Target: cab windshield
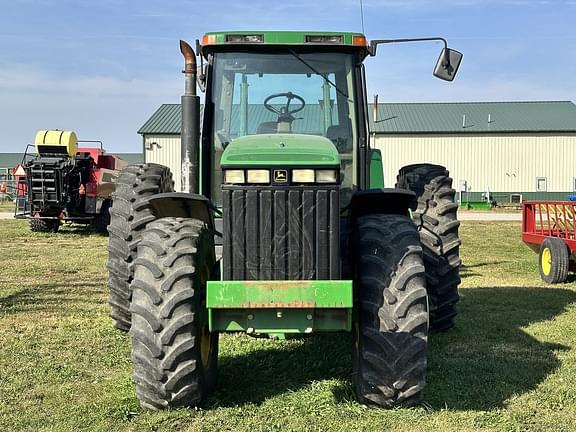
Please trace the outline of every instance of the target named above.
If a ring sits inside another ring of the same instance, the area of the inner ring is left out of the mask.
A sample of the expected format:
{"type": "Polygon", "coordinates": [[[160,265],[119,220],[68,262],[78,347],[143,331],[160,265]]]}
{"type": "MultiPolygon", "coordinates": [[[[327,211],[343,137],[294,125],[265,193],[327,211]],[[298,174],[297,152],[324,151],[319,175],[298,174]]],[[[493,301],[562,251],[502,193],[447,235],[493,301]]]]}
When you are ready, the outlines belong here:
{"type": "MultiPolygon", "coordinates": [[[[343,194],[348,195],[355,188],[356,142],[357,136],[354,97],[354,55],[345,53],[301,53],[288,49],[280,53],[262,53],[228,52],[215,53],[213,61],[213,83],[210,97],[214,108],[214,117],[212,142],[214,146],[213,198],[218,197],[221,183],[220,159],[224,148],[235,139],[246,135],[284,133],[305,134],[324,136],[331,140],[339,151],[342,160],[341,177],[343,194]]],[[[346,206],[348,199],[344,195],[340,203],[346,206]]]]}

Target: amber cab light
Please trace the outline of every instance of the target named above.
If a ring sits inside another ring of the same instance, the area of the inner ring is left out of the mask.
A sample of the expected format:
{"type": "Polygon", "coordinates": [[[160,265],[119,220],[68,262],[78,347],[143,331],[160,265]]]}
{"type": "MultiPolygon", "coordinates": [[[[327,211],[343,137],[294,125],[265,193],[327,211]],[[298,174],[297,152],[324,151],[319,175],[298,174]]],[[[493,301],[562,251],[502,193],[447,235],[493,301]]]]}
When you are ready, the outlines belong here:
{"type": "Polygon", "coordinates": [[[208,45],[212,45],[216,44],[216,36],[212,34],[205,34],[202,38],[202,45],[204,46],[208,45]]]}
{"type": "Polygon", "coordinates": [[[353,45],[358,46],[368,46],[367,41],[365,37],[357,35],[358,36],[353,36],[352,43],[353,45]]]}

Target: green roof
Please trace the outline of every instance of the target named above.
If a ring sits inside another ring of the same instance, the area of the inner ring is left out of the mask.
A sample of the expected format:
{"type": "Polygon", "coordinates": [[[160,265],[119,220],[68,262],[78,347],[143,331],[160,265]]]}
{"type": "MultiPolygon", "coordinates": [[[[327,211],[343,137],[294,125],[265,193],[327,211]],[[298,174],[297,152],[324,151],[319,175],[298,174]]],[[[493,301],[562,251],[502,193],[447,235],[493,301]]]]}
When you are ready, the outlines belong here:
{"type": "MultiPolygon", "coordinates": [[[[23,153],[0,153],[0,168],[14,168],[18,164],[22,162],[23,157],[23,153]]],[[[113,152],[109,154],[114,154],[125,161],[131,163],[131,164],[142,163],[144,162],[144,157],[142,153],[113,153],[113,152]]]]}
{"type": "Polygon", "coordinates": [[[568,100],[558,102],[490,102],[468,103],[405,103],[379,104],[378,120],[374,126],[372,112],[370,118],[372,132],[405,133],[519,133],[540,132],[576,132],[576,105],[568,100]]]}
{"type": "Polygon", "coordinates": [[[17,164],[21,163],[23,158],[23,154],[21,153],[0,153],[0,168],[14,168],[17,164]]]}
{"type": "Polygon", "coordinates": [[[144,124],[137,132],[139,134],[150,134],[154,133],[161,134],[180,134],[181,122],[181,108],[180,104],[162,104],[157,110],[144,124]]]}
{"type": "MultiPolygon", "coordinates": [[[[569,101],[551,102],[480,102],[458,103],[399,103],[379,104],[377,123],[373,122],[373,105],[369,104],[370,116],[370,130],[375,133],[416,134],[446,133],[455,134],[480,133],[576,133],[576,105],[569,101]]],[[[163,104],[138,131],[139,134],[180,134],[181,113],[179,104],[163,104]]],[[[307,119],[294,122],[294,131],[304,130],[308,131],[312,130],[311,124],[322,126],[322,112],[320,106],[311,104],[304,107],[309,113],[301,112],[301,116],[307,119]]],[[[273,120],[274,116],[261,105],[250,105],[248,115],[249,121],[248,132],[253,133],[260,122],[273,120]]],[[[238,121],[237,116],[232,117],[233,130],[238,121]]]]}

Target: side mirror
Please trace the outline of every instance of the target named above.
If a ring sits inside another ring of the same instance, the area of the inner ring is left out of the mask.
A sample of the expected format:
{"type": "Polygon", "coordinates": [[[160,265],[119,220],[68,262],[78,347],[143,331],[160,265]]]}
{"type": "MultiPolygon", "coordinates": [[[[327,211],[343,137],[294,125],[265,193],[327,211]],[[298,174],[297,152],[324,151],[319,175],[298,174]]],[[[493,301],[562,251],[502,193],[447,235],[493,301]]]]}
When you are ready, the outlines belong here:
{"type": "Polygon", "coordinates": [[[200,89],[204,94],[206,90],[206,65],[202,64],[200,67],[199,73],[197,75],[197,82],[200,89]]]}
{"type": "Polygon", "coordinates": [[[444,48],[441,52],[434,70],[433,75],[438,78],[447,81],[452,81],[455,77],[464,54],[449,48],[444,48]]]}

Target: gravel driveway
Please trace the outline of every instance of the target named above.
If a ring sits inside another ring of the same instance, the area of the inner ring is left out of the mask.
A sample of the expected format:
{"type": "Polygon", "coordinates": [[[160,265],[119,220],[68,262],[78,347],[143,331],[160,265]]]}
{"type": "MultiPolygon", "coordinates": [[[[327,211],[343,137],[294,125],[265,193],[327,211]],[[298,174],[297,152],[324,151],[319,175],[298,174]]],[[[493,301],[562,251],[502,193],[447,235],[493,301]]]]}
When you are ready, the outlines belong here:
{"type": "Polygon", "coordinates": [[[512,213],[472,212],[458,212],[458,219],[464,221],[468,220],[483,221],[522,221],[522,213],[512,213]]]}

